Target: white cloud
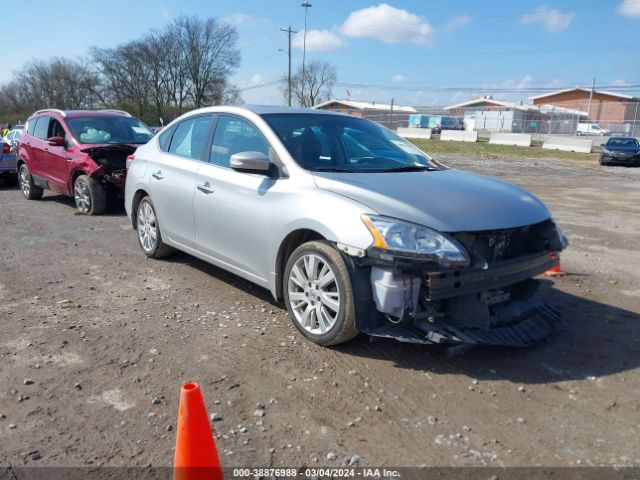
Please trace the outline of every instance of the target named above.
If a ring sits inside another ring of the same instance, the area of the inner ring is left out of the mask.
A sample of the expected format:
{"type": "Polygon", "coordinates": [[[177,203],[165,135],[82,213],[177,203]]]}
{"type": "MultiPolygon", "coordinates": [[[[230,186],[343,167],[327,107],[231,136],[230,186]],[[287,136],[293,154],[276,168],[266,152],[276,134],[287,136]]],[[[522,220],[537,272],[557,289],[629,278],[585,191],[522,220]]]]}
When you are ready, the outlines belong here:
{"type": "Polygon", "coordinates": [[[347,36],[361,38],[373,38],[389,44],[404,43],[411,43],[431,46],[434,42],[435,31],[425,19],[406,10],[393,7],[385,3],[373,6],[352,12],[340,28],[341,33],[347,36]]]}
{"type": "Polygon", "coordinates": [[[252,76],[248,84],[248,86],[254,86],[263,83],[263,77],[261,74],[257,73],[253,75],[252,76]]]}
{"type": "Polygon", "coordinates": [[[165,7],[161,7],[160,12],[161,16],[166,19],[172,18],[171,17],[171,13],[169,9],[165,7]]]}
{"type": "Polygon", "coordinates": [[[618,6],[618,12],[625,16],[640,16],[640,0],[625,0],[618,6]]]}
{"type": "Polygon", "coordinates": [[[445,27],[450,30],[452,30],[468,25],[471,21],[471,16],[464,14],[466,15],[461,15],[452,17],[446,22],[445,27]]]}
{"type": "MultiPolygon", "coordinates": [[[[343,39],[334,33],[327,30],[308,30],[306,36],[306,52],[318,52],[336,50],[345,46],[345,43],[343,39]]],[[[304,34],[301,30],[293,37],[292,44],[294,48],[303,49],[304,38],[304,34]]]]}
{"type": "Polygon", "coordinates": [[[407,78],[403,75],[399,74],[396,74],[391,77],[391,81],[395,83],[400,83],[405,81],[406,79],[407,78]]]}
{"type": "Polygon", "coordinates": [[[236,26],[247,22],[252,19],[251,15],[240,13],[232,14],[226,16],[222,18],[222,21],[231,25],[236,26]]]}
{"type": "Polygon", "coordinates": [[[626,81],[621,79],[616,79],[618,80],[615,80],[611,83],[612,85],[622,87],[631,85],[630,83],[626,81]]]}
{"type": "Polygon", "coordinates": [[[562,12],[556,9],[552,9],[545,5],[541,5],[532,12],[522,15],[521,19],[521,23],[526,24],[542,24],[549,32],[559,32],[567,28],[576,14],[573,12],[562,12]]]}

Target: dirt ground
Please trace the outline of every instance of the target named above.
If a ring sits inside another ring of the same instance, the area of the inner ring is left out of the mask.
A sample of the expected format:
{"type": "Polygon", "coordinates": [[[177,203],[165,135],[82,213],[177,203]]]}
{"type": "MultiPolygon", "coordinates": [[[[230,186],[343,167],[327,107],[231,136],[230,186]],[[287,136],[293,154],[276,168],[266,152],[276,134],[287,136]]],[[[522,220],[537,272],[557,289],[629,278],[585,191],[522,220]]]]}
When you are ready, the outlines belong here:
{"type": "Polygon", "coordinates": [[[281,305],[272,303],[268,292],[182,253],[162,262],[145,259],[122,208],[114,207],[103,217],[75,216],[72,200],[48,193],[41,202],[27,202],[17,189],[0,186],[0,466],[55,465],[171,466],[180,385],[191,378],[201,384],[224,466],[336,466],[348,461],[364,466],[515,466],[640,465],[640,258],[637,241],[640,230],[640,169],[601,167],[589,162],[439,157],[454,167],[498,176],[524,186],[546,201],[571,240],[571,247],[562,255],[562,267],[570,275],[545,283],[540,296],[564,313],[562,328],[543,344],[525,350],[481,348],[451,360],[439,346],[414,346],[386,340],[371,343],[365,336],[338,348],[318,348],[297,334],[281,305]]]}

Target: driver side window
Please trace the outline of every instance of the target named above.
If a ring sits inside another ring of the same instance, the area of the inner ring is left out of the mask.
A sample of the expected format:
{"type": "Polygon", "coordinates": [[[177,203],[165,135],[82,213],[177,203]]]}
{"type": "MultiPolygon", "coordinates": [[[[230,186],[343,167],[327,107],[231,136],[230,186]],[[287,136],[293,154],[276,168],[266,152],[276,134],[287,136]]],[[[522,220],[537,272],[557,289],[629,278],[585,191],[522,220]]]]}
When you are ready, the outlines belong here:
{"type": "Polygon", "coordinates": [[[230,163],[230,158],[233,154],[248,151],[260,152],[268,156],[269,154],[269,145],[259,131],[251,124],[246,120],[235,117],[220,115],[216,129],[210,155],[210,163],[228,168],[230,163]]]}

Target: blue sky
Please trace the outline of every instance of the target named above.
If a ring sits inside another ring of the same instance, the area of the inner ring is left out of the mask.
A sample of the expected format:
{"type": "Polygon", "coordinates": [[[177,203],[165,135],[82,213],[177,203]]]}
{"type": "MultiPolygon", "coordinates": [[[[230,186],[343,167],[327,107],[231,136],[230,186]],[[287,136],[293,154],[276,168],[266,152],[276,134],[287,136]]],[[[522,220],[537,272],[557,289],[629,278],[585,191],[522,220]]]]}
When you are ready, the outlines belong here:
{"type": "MultiPolygon", "coordinates": [[[[640,0],[558,0],[524,1],[460,0],[454,1],[413,0],[378,2],[355,0],[344,1],[310,0],[307,36],[307,60],[321,59],[336,64],[339,84],[334,89],[334,97],[345,98],[348,89],[354,99],[387,102],[393,97],[398,104],[424,105],[451,104],[485,93],[509,100],[527,99],[535,88],[587,86],[595,76],[599,86],[628,86],[624,93],[639,95],[640,78],[640,0]]],[[[40,0],[24,0],[11,9],[3,9],[0,15],[5,46],[0,65],[0,82],[5,81],[27,61],[55,56],[81,57],[86,55],[90,46],[108,47],[140,36],[150,29],[159,28],[181,14],[217,17],[236,25],[243,62],[232,80],[243,90],[244,101],[251,103],[282,103],[278,86],[271,83],[287,72],[287,55],[277,50],[286,48],[286,36],[279,28],[289,26],[302,33],[304,16],[301,0],[226,0],[111,0],[100,5],[85,1],[66,0],[57,4],[40,0]]],[[[293,66],[301,64],[302,50],[294,47],[293,66]]],[[[300,36],[293,44],[301,44],[300,36]]]]}

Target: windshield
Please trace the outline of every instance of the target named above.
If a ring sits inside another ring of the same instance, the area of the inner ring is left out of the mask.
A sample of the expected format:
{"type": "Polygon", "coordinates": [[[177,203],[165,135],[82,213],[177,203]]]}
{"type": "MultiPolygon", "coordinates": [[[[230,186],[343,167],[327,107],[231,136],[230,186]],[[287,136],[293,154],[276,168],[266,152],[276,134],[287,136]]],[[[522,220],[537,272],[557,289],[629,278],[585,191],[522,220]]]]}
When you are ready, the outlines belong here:
{"type": "Polygon", "coordinates": [[[308,170],[315,171],[380,172],[427,169],[434,168],[428,156],[400,137],[375,123],[363,119],[340,115],[308,114],[266,114],[262,116],[280,139],[298,165],[308,170]]]}
{"type": "Polygon", "coordinates": [[[633,147],[637,147],[640,146],[639,141],[634,138],[612,138],[607,142],[607,146],[633,147]]]}
{"type": "Polygon", "coordinates": [[[120,116],[106,116],[102,117],[85,117],[71,118],[66,121],[74,138],[82,144],[142,144],[146,143],[153,137],[153,133],[146,125],[136,118],[120,116]]]}

